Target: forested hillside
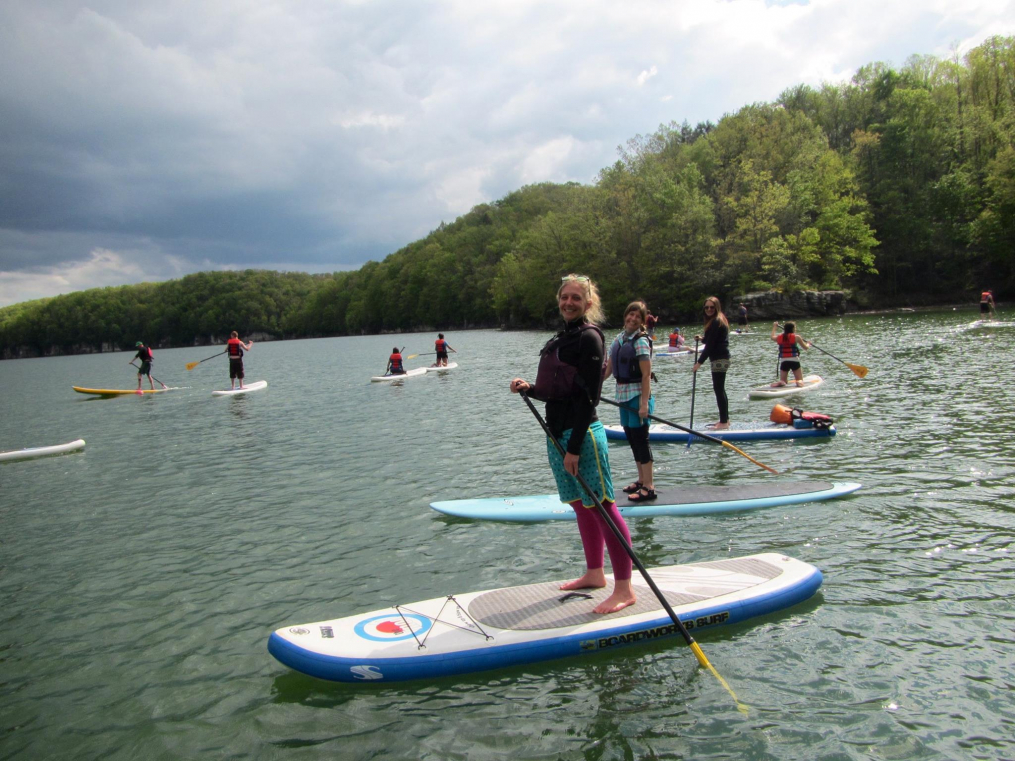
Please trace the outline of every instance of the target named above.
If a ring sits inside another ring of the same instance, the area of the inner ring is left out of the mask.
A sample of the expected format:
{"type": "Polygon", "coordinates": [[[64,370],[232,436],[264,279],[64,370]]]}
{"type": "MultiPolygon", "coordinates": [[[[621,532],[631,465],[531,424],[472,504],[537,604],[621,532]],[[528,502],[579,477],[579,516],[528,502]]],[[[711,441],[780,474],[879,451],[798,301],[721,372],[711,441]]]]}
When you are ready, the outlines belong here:
{"type": "Polygon", "coordinates": [[[253,271],[203,273],[172,282],[93,290],[0,309],[0,350],[5,356],[124,347],[141,338],[159,346],[200,343],[230,331],[297,337],[449,326],[542,326],[554,320],[552,292],[556,278],[570,270],[588,274],[600,283],[609,314],[616,314],[632,297],[645,298],[656,313],[676,317],[693,315],[703,294],[729,296],[762,289],[852,288],[883,304],[898,298],[953,299],[987,286],[1002,297],[1013,291],[1015,239],[1015,38],[992,38],[959,61],[918,55],[899,70],[883,64],[864,66],[848,83],[790,87],[775,103],[750,105],[714,124],[672,124],[628,142],[615,164],[602,170],[596,184],[527,185],[494,203],[483,204],[385,258],[354,271],[318,276],[253,271]]]}

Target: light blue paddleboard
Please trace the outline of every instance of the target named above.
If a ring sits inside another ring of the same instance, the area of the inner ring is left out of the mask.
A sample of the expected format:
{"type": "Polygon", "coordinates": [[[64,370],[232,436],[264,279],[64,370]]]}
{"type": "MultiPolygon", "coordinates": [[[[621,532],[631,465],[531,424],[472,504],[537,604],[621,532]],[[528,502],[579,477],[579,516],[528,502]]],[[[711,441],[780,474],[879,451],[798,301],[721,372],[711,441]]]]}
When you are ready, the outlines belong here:
{"type": "MultiPolygon", "coordinates": [[[[754,484],[719,487],[659,488],[656,501],[638,504],[627,502],[625,494],[617,493],[618,507],[625,518],[664,516],[695,516],[782,506],[838,498],[862,488],[860,483],[803,481],[799,482],[754,484]]],[[[471,519],[519,522],[539,522],[557,520],[575,520],[574,510],[568,505],[560,502],[557,494],[504,498],[484,498],[432,502],[431,508],[444,514],[471,519]]]]}

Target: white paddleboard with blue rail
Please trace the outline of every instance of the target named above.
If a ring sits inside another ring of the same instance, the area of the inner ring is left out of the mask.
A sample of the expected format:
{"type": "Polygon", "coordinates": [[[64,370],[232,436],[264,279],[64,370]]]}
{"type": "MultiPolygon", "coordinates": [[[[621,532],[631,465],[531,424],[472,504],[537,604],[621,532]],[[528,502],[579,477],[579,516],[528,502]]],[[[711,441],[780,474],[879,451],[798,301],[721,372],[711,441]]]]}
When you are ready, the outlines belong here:
{"type": "MultiPolygon", "coordinates": [[[[380,683],[447,677],[568,657],[589,657],[597,653],[674,637],[683,643],[680,633],[636,568],[633,579],[638,603],[608,616],[595,614],[591,610],[609,594],[609,589],[559,590],[561,581],[439,597],[332,620],[281,627],[269,635],[268,650],[280,663],[310,676],[339,682],[380,683]]],[[[822,584],[821,572],[810,564],[776,553],[765,553],[743,557],[647,569],[687,630],[697,635],[701,630],[738,623],[781,611],[809,599],[822,584]]]]}
{"type": "MultiPolygon", "coordinates": [[[[657,487],[657,500],[632,504],[622,492],[617,493],[618,509],[625,518],[668,516],[697,516],[783,506],[833,499],[847,495],[861,488],[861,483],[803,481],[791,482],[707,487],[657,487]]],[[[430,508],[448,515],[463,518],[517,522],[572,521],[576,519],[573,509],[555,494],[502,498],[483,498],[432,502],[430,508]]]]}
{"type": "MultiPolygon", "coordinates": [[[[802,421],[794,421],[802,425],[764,424],[734,424],[730,429],[720,430],[705,429],[701,432],[710,437],[726,441],[753,441],[811,439],[829,438],[835,436],[837,432],[834,425],[824,428],[819,428],[802,421]]],[[[649,426],[649,441],[658,443],[675,442],[685,443],[690,439],[705,441],[700,437],[696,437],[672,426],[654,424],[649,426]]],[[[613,440],[627,440],[627,435],[621,425],[608,425],[604,427],[607,438],[613,440]]]]}

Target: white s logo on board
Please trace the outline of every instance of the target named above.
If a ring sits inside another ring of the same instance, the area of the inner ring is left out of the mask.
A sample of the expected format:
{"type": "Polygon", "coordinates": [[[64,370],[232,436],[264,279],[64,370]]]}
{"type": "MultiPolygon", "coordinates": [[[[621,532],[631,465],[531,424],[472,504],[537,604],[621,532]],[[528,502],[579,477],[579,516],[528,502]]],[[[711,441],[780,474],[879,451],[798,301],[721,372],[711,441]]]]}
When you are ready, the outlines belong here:
{"type": "Polygon", "coordinates": [[[366,665],[356,666],[350,667],[350,671],[357,679],[364,680],[373,680],[382,679],[383,675],[377,667],[366,665]]]}

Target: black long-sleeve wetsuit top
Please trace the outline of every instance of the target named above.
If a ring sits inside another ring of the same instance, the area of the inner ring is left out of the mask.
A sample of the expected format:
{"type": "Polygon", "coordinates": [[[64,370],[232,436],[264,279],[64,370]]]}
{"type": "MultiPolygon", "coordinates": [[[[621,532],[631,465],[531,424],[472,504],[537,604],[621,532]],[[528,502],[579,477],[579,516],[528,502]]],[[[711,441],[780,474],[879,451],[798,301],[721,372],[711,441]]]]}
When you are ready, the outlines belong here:
{"type": "MultiPolygon", "coordinates": [[[[588,428],[594,422],[598,420],[596,409],[600,398],[604,357],[604,343],[597,330],[585,329],[578,340],[564,341],[559,351],[559,357],[564,361],[577,367],[577,381],[570,397],[566,399],[546,401],[546,421],[553,435],[559,438],[564,431],[572,429],[566,452],[578,455],[588,428]]],[[[582,319],[565,324],[566,332],[575,331],[586,321],[582,319]]]]}
{"type": "Polygon", "coordinates": [[[722,324],[719,319],[714,317],[704,332],[703,337],[705,348],[698,356],[697,361],[702,364],[707,360],[730,359],[729,346],[729,330],[727,326],[722,324]]]}

